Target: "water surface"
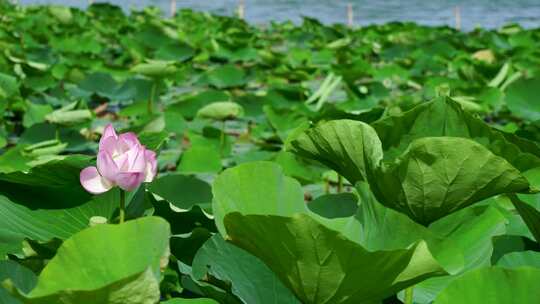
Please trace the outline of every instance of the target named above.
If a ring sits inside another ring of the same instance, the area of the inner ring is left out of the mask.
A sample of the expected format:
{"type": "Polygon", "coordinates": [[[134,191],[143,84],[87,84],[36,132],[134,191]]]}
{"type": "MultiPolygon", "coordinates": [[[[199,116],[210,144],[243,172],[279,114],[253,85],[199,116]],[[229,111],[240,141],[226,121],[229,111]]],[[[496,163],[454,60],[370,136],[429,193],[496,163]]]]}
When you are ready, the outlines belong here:
{"type": "MultiPolygon", "coordinates": [[[[459,0],[455,1],[443,0],[391,0],[377,1],[354,0],[245,0],[245,18],[252,23],[266,23],[273,20],[278,21],[292,20],[300,23],[302,16],[314,17],[325,23],[347,23],[347,3],[352,3],[354,12],[354,24],[361,25],[394,21],[414,21],[421,24],[430,25],[455,25],[454,7],[459,6],[461,15],[461,25],[463,29],[470,30],[477,26],[488,28],[496,28],[508,23],[518,23],[525,27],[540,27],[540,0],[481,0],[471,1],[459,0]]],[[[240,0],[177,0],[177,8],[191,8],[226,15],[233,15],[240,0]]],[[[131,7],[140,8],[149,5],[159,6],[167,14],[170,9],[170,0],[111,0],[98,2],[107,2],[122,6],[127,12],[131,7]]],[[[86,7],[89,3],[84,0],[18,0],[22,4],[47,4],[51,3],[62,4],[78,7],[86,7]]]]}

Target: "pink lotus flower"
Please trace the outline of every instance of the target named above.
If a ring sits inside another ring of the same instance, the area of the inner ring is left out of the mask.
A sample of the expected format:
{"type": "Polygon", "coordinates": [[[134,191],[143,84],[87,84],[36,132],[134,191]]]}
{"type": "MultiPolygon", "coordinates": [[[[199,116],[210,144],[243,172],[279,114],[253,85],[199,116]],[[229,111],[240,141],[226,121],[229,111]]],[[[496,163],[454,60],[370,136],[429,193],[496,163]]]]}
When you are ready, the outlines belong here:
{"type": "Polygon", "coordinates": [[[80,181],[83,187],[89,192],[95,194],[103,193],[116,186],[128,191],[133,190],[139,186],[142,182],[148,182],[152,181],[156,174],[157,170],[156,153],[145,148],[139,141],[135,134],[131,132],[117,135],[112,125],[108,124],[105,129],[99,143],[99,149],[97,157],[97,168],[93,166],[88,167],[82,170],[80,174],[80,181]]]}

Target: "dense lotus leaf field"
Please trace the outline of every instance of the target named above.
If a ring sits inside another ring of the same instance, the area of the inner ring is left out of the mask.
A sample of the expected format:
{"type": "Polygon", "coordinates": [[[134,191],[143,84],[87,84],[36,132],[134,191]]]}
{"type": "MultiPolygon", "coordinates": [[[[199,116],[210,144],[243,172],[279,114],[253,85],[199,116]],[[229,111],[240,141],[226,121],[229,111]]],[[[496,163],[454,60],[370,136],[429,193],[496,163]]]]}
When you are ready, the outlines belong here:
{"type": "Polygon", "coordinates": [[[255,26],[240,19],[184,10],[169,19],[153,8],[125,13],[119,7],[96,3],[84,11],[58,6],[19,7],[0,0],[0,303],[51,304],[314,303],[402,303],[413,304],[480,303],[485,304],[540,303],[540,166],[540,30],[511,25],[500,29],[463,32],[447,27],[425,27],[410,23],[392,23],[351,29],[343,25],[326,25],[306,17],[301,24],[277,23],[255,26]],[[143,159],[130,155],[134,146],[143,159]]]}

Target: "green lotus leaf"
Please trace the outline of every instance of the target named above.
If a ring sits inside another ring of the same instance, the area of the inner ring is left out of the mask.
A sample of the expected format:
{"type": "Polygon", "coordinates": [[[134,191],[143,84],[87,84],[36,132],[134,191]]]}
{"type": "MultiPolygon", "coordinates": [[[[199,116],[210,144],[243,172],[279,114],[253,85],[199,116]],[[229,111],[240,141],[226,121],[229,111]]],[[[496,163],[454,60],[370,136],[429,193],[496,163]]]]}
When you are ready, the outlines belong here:
{"type": "Polygon", "coordinates": [[[470,139],[455,137],[425,137],[414,140],[403,153],[392,161],[382,162],[383,154],[380,142],[374,130],[368,125],[362,122],[347,120],[337,120],[321,124],[298,135],[290,144],[290,149],[301,156],[319,161],[346,177],[353,184],[362,181],[367,181],[379,202],[390,208],[406,214],[416,221],[425,225],[476,202],[501,193],[526,192],[530,191],[527,179],[505,159],[494,154],[483,146],[470,139]]]}
{"type": "Polygon", "coordinates": [[[138,137],[142,145],[144,145],[147,149],[154,150],[156,151],[160,149],[162,145],[166,142],[169,137],[168,133],[164,131],[156,132],[155,132],[144,131],[140,133],[139,132],[138,137]]]}
{"type": "MultiPolygon", "coordinates": [[[[493,255],[494,249],[493,239],[506,233],[507,227],[507,220],[501,211],[495,206],[484,206],[472,206],[461,210],[443,218],[431,224],[428,228],[430,232],[444,240],[449,245],[440,247],[444,252],[459,251],[463,256],[464,262],[463,269],[468,270],[491,265],[491,259],[493,255]]],[[[488,200],[488,202],[495,204],[492,200],[488,200]]]]}
{"type": "Polygon", "coordinates": [[[521,303],[536,303],[540,301],[540,291],[532,282],[537,282],[540,278],[540,269],[529,267],[514,269],[507,269],[495,267],[483,268],[467,273],[450,283],[437,297],[434,304],[467,303],[488,303],[492,304],[521,303]]]}
{"type": "Polygon", "coordinates": [[[471,139],[481,144],[496,155],[504,158],[515,167],[521,171],[540,166],[540,146],[536,143],[509,133],[506,133],[491,127],[482,120],[463,110],[460,104],[447,97],[440,97],[430,102],[419,105],[410,110],[399,115],[389,116],[372,124],[382,143],[385,161],[391,161],[403,153],[414,140],[425,137],[459,137],[471,139]]]}
{"type": "Polygon", "coordinates": [[[292,179],[283,175],[281,168],[276,164],[267,162],[255,162],[243,164],[231,169],[226,170],[216,178],[213,186],[214,200],[214,212],[220,233],[229,240],[262,260],[298,298],[303,303],[374,303],[393,293],[432,276],[447,274],[433,257],[424,241],[416,242],[406,249],[400,249],[369,252],[357,242],[349,238],[354,233],[347,224],[355,220],[347,218],[327,219],[308,211],[303,200],[303,193],[299,183],[292,179]]]}
{"type": "MultiPolygon", "coordinates": [[[[4,196],[0,196],[0,230],[14,236],[12,241],[20,243],[20,238],[27,238],[33,240],[46,242],[54,238],[65,239],[70,237],[74,234],[88,227],[90,220],[93,216],[101,216],[110,220],[114,219],[114,214],[118,206],[118,201],[119,195],[118,191],[111,191],[95,197],[87,202],[75,207],[58,209],[51,203],[45,200],[40,201],[43,205],[38,209],[33,209],[31,204],[26,201],[13,201],[4,196]]],[[[0,235],[5,234],[0,231],[0,235]]]]}
{"type": "Polygon", "coordinates": [[[177,69],[173,62],[157,60],[153,60],[146,63],[142,63],[138,64],[131,68],[131,72],[144,75],[150,77],[162,77],[170,75],[176,73],[177,69]]]}
{"type": "MultiPolygon", "coordinates": [[[[0,261],[0,283],[8,279],[12,281],[12,284],[20,290],[24,292],[30,292],[36,285],[37,281],[37,277],[32,271],[16,262],[9,260],[4,261],[0,261]]],[[[0,288],[0,302],[7,304],[19,304],[20,302],[9,294],[5,289],[0,288]]]]}
{"type": "Polygon", "coordinates": [[[155,55],[156,59],[165,60],[172,60],[176,61],[181,62],[185,61],[189,59],[194,55],[195,51],[189,45],[180,43],[170,43],[172,44],[165,45],[161,47],[157,50],[155,55]]]}
{"type": "Polygon", "coordinates": [[[7,98],[12,96],[17,93],[19,89],[19,85],[16,78],[10,75],[2,73],[0,73],[0,98],[7,98]]]}
{"type": "Polygon", "coordinates": [[[91,196],[80,186],[79,175],[82,169],[92,164],[90,157],[83,155],[64,155],[48,159],[23,172],[19,171],[4,174],[0,174],[0,187],[2,194],[17,202],[21,202],[35,209],[42,208],[52,208],[73,207],[90,200],[91,196]],[[35,199],[39,197],[40,202],[35,199]]]}
{"type": "Polygon", "coordinates": [[[363,180],[367,180],[369,175],[373,175],[383,157],[380,141],[374,129],[367,124],[358,121],[348,120],[336,120],[320,124],[300,134],[290,142],[289,149],[293,152],[303,157],[312,159],[321,162],[341,174],[352,184],[363,180]]]}
{"type": "Polygon", "coordinates": [[[23,120],[23,125],[28,128],[35,124],[40,123],[45,121],[48,115],[50,115],[53,111],[52,107],[48,104],[37,104],[29,102],[27,104],[27,109],[24,115],[23,120]]]}
{"type": "Polygon", "coordinates": [[[3,285],[22,302],[30,304],[37,303],[74,303],[141,304],[155,304],[159,299],[159,291],[160,269],[168,257],[168,251],[170,231],[168,223],[164,220],[156,217],[147,217],[117,225],[104,224],[91,227],[76,234],[62,244],[57,253],[39,275],[36,287],[28,293],[21,292],[9,281],[4,281],[3,285]]]}
{"type": "Polygon", "coordinates": [[[356,188],[361,197],[361,202],[357,218],[362,224],[362,238],[360,242],[370,250],[399,248],[421,238],[427,240],[434,254],[445,267],[454,273],[467,269],[489,265],[494,249],[492,238],[506,234],[508,221],[493,199],[487,200],[475,206],[471,206],[456,212],[436,221],[427,227],[420,225],[402,213],[386,207],[376,201],[372,193],[363,184],[359,184],[356,188]],[[496,206],[487,207],[489,203],[496,206]],[[461,255],[462,262],[458,256],[461,255]]]}
{"type": "MultiPolygon", "coordinates": [[[[497,207],[471,206],[447,216],[426,227],[415,222],[404,214],[388,208],[377,202],[366,183],[359,183],[356,188],[360,196],[361,203],[356,217],[361,224],[361,228],[353,228],[360,237],[359,243],[369,250],[391,250],[401,248],[421,239],[425,239],[433,255],[448,272],[456,274],[476,268],[490,265],[494,249],[493,238],[505,233],[506,219],[497,207]]],[[[415,303],[431,303],[440,291],[453,280],[454,276],[443,276],[430,278],[415,285],[413,294],[415,303]]]]}
{"type": "Polygon", "coordinates": [[[219,152],[220,151],[210,146],[197,145],[190,148],[183,153],[181,157],[180,163],[178,167],[178,171],[185,173],[206,173],[211,172],[213,173],[221,171],[222,168],[221,157],[219,152]]]}
{"type": "Polygon", "coordinates": [[[323,217],[332,219],[335,218],[341,218],[353,216],[357,213],[358,205],[358,197],[351,193],[339,193],[335,194],[328,194],[322,195],[318,197],[314,200],[308,203],[309,210],[323,217]]]}
{"type": "Polygon", "coordinates": [[[506,104],[509,110],[517,116],[526,120],[533,121],[540,119],[540,106],[534,101],[537,99],[539,92],[538,88],[540,84],[540,78],[533,78],[531,79],[521,79],[516,81],[509,86],[508,87],[506,93],[506,104]]]}
{"type": "Polygon", "coordinates": [[[451,213],[482,200],[501,193],[525,192],[529,191],[529,184],[525,177],[504,159],[493,154],[483,146],[469,139],[446,137],[421,138],[413,141],[407,151],[396,159],[393,164],[383,167],[375,180],[371,180],[375,194],[381,203],[389,207],[404,213],[418,222],[426,225],[451,213]]]}
{"type": "MultiPolygon", "coordinates": [[[[275,156],[274,161],[282,167],[285,174],[294,178],[298,180],[302,183],[307,183],[320,181],[325,170],[319,166],[314,162],[301,158],[294,154],[290,152],[285,151],[281,151],[276,154],[272,152],[271,156],[275,156]]],[[[265,154],[259,153],[259,155],[255,154],[260,159],[252,159],[252,161],[259,160],[267,160],[271,158],[260,158],[265,154]]],[[[267,151],[262,151],[267,153],[267,151]]]]}
{"type": "Polygon", "coordinates": [[[458,273],[478,263],[489,262],[493,248],[491,237],[500,234],[506,222],[504,217],[495,210],[490,210],[483,213],[471,210],[463,210],[450,215],[426,227],[417,223],[404,214],[384,206],[377,201],[365,183],[359,183],[356,188],[360,196],[360,203],[355,218],[360,224],[360,228],[354,227],[358,236],[358,243],[370,251],[377,250],[391,250],[404,248],[420,240],[426,240],[432,253],[449,273],[458,273]],[[481,214],[477,217],[472,217],[477,213],[481,214]]]}
{"type": "Polygon", "coordinates": [[[208,91],[203,91],[199,93],[189,97],[185,97],[167,107],[167,111],[173,111],[182,114],[185,118],[190,119],[196,116],[198,110],[203,107],[207,105],[215,102],[219,102],[228,101],[231,97],[224,92],[216,90],[210,90],[208,91]]]}
{"type": "Polygon", "coordinates": [[[219,66],[209,71],[205,74],[206,80],[209,84],[219,89],[242,86],[247,83],[246,76],[244,70],[237,67],[229,64],[230,65],[219,66]]]}
{"type": "Polygon", "coordinates": [[[242,212],[248,214],[272,214],[286,216],[296,213],[307,212],[303,199],[304,195],[300,185],[297,181],[289,177],[283,175],[281,167],[274,163],[261,161],[242,164],[232,169],[224,170],[215,180],[212,189],[214,198],[213,203],[213,213],[216,219],[216,224],[221,234],[225,236],[227,233],[223,224],[223,220],[226,214],[233,212],[242,212]]]}
{"type": "Polygon", "coordinates": [[[358,244],[345,238],[338,232],[327,228],[306,214],[299,214],[288,217],[272,215],[245,215],[235,212],[225,216],[225,224],[230,241],[260,258],[280,277],[284,284],[292,290],[302,303],[375,303],[400,290],[417,283],[429,277],[446,274],[430,253],[425,242],[421,242],[408,249],[369,252],[358,244]]]}
{"type": "Polygon", "coordinates": [[[197,113],[197,117],[205,118],[223,121],[236,119],[243,116],[244,111],[242,107],[238,104],[233,102],[215,102],[210,104],[209,104],[200,109],[197,113]]]}
{"type": "Polygon", "coordinates": [[[521,252],[512,252],[507,254],[500,258],[497,262],[497,266],[507,268],[517,268],[529,266],[530,267],[540,268],[540,253],[535,251],[523,251],[521,252]]]}
{"type": "Polygon", "coordinates": [[[512,194],[510,198],[514,206],[533,235],[537,242],[540,242],[540,212],[534,207],[527,203],[520,200],[516,195],[512,194]]]}
{"type": "Polygon", "coordinates": [[[83,79],[79,82],[79,89],[86,95],[90,95],[94,93],[109,98],[115,95],[118,89],[119,89],[119,85],[116,81],[111,74],[100,72],[96,72],[85,75],[83,79]]]}
{"type": "Polygon", "coordinates": [[[266,105],[262,108],[267,118],[271,125],[276,131],[277,134],[284,143],[287,141],[288,137],[293,135],[299,132],[298,129],[302,131],[309,127],[309,122],[307,117],[301,113],[293,111],[289,108],[279,109],[274,109],[271,105],[266,105]]]}
{"type": "Polygon", "coordinates": [[[11,173],[21,171],[29,170],[32,167],[28,164],[33,158],[25,153],[24,154],[25,145],[26,144],[22,144],[10,149],[1,155],[0,156],[0,173],[3,174],[11,173]]]}
{"type": "Polygon", "coordinates": [[[46,120],[52,123],[63,124],[74,124],[81,123],[88,120],[92,118],[92,112],[89,110],[80,110],[58,111],[58,110],[50,113],[45,116],[46,120]]]}
{"type": "Polygon", "coordinates": [[[210,237],[206,242],[199,250],[193,260],[193,276],[201,281],[206,277],[211,276],[223,281],[227,281],[232,283],[232,292],[246,303],[300,303],[290,291],[286,288],[272,271],[261,261],[254,256],[243,250],[231,244],[224,241],[220,234],[210,237]]]}
{"type": "Polygon", "coordinates": [[[211,188],[209,184],[192,176],[173,174],[160,177],[148,185],[148,189],[151,193],[155,194],[181,209],[185,210],[189,210],[195,205],[209,205],[212,201],[212,197],[211,188]]]}
{"type": "Polygon", "coordinates": [[[12,254],[17,255],[23,253],[23,243],[25,239],[25,235],[13,231],[8,229],[0,228],[0,261],[8,258],[8,254],[12,254]]]}
{"type": "Polygon", "coordinates": [[[49,9],[49,13],[59,21],[60,23],[67,24],[71,23],[73,19],[73,15],[69,7],[61,6],[50,6],[49,9]]]}

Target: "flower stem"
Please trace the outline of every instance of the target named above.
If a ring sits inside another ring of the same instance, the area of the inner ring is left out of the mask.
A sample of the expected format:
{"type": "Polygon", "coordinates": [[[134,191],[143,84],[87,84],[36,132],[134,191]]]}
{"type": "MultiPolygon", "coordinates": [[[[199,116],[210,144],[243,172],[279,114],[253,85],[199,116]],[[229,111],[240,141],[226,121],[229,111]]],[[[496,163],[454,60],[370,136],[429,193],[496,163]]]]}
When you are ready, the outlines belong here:
{"type": "Polygon", "coordinates": [[[124,190],[120,190],[120,204],[119,215],[120,217],[119,222],[120,224],[124,223],[125,219],[125,192],[124,190]]]}
{"type": "Polygon", "coordinates": [[[414,286],[411,286],[406,289],[405,290],[404,299],[404,303],[407,304],[413,304],[413,290],[414,286]]]}

